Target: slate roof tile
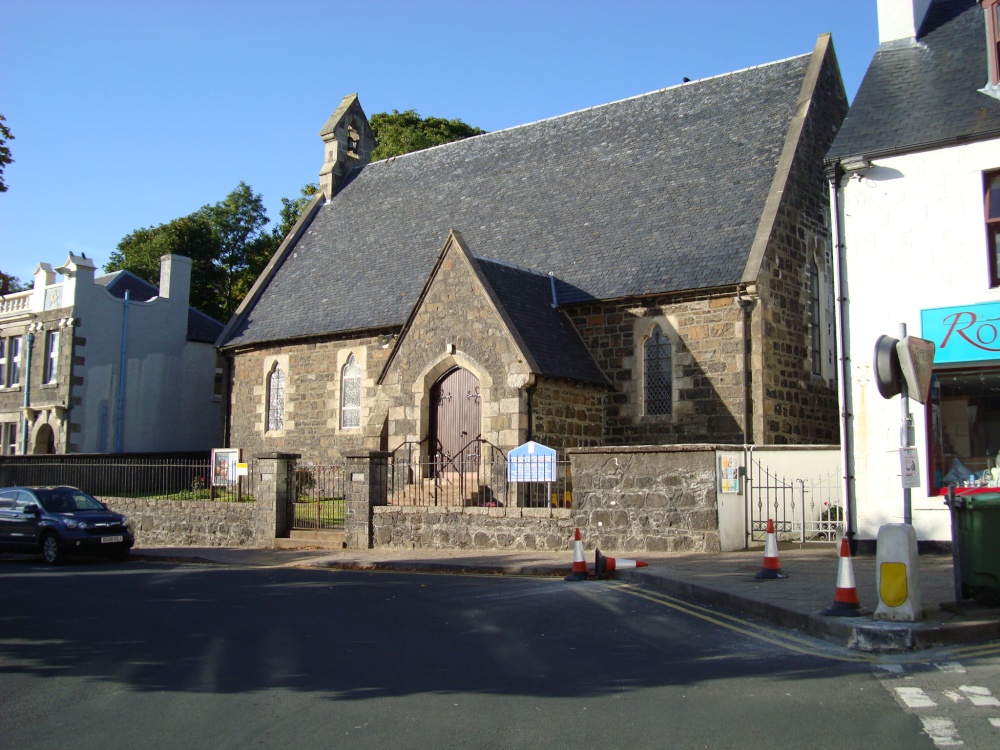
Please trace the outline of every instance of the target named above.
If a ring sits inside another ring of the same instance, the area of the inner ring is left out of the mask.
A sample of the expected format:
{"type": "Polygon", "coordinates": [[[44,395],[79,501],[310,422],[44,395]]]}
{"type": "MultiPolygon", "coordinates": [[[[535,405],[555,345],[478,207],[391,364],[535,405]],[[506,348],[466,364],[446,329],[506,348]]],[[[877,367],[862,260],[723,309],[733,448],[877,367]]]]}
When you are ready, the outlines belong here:
{"type": "Polygon", "coordinates": [[[983,10],[975,0],[935,0],[930,7],[915,44],[893,42],[881,45],[871,62],[850,110],[827,156],[828,160],[918,150],[1000,134],[1000,100],[981,92],[988,82],[987,44],[983,10]]]}
{"type": "Polygon", "coordinates": [[[474,254],[560,276],[566,303],[705,288],[740,282],[811,56],[805,55],[373,163],[355,172],[336,196],[316,213],[311,225],[272,276],[259,299],[243,314],[224,345],[242,345],[403,325],[451,229],[459,229],[474,254]]]}

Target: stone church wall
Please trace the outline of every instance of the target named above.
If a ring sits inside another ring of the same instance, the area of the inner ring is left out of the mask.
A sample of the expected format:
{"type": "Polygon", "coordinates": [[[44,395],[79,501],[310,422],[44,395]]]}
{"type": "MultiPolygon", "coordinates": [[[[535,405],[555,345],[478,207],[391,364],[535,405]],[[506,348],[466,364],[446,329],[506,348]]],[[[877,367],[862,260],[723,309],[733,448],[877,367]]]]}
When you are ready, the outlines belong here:
{"type": "Polygon", "coordinates": [[[388,348],[383,349],[377,337],[321,340],[238,353],[233,360],[231,431],[230,446],[243,449],[245,460],[262,453],[279,452],[299,453],[303,463],[330,463],[341,460],[345,452],[366,448],[378,448],[385,412],[379,410],[375,381],[388,355],[388,348]],[[351,353],[362,366],[362,428],[340,428],[340,403],[341,371],[351,353]],[[281,430],[267,430],[265,422],[268,394],[267,377],[276,362],[285,371],[285,397],[284,424],[281,430]]]}
{"type": "Polygon", "coordinates": [[[616,445],[730,442],[742,442],[743,385],[742,362],[742,315],[733,295],[672,302],[665,298],[636,302],[598,303],[576,307],[567,311],[601,368],[613,382],[613,391],[608,395],[602,444],[616,445]],[[643,413],[643,344],[658,324],[672,343],[673,367],[673,414],[651,417],[643,413]]]}
{"type": "Polygon", "coordinates": [[[760,296],[759,311],[755,310],[756,369],[760,374],[755,397],[761,401],[755,433],[759,444],[828,444],[838,442],[838,397],[836,385],[835,323],[833,305],[833,250],[830,237],[829,184],[823,172],[823,159],[848,109],[835,61],[829,57],[820,72],[816,92],[804,121],[797,151],[788,169],[786,187],[776,217],[768,249],[762,262],[757,286],[760,296]],[[814,374],[811,353],[809,263],[815,262],[820,278],[820,329],[822,364],[820,372],[814,374]]]}

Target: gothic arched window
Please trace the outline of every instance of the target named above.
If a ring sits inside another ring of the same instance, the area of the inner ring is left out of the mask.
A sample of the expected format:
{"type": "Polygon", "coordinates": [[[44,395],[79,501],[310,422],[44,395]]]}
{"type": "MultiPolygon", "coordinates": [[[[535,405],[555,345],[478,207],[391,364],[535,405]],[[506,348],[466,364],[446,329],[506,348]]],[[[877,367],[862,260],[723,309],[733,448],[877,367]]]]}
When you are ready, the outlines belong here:
{"type": "Polygon", "coordinates": [[[352,353],[341,371],[341,428],[357,428],[361,426],[362,369],[352,353]]]}
{"type": "Polygon", "coordinates": [[[278,431],[283,429],[284,417],[285,387],[285,374],[276,362],[268,376],[267,391],[267,406],[266,431],[278,431]]]}
{"type": "Polygon", "coordinates": [[[644,394],[645,414],[650,415],[672,415],[673,390],[672,385],[672,343],[658,324],[643,345],[644,367],[644,394]]]}

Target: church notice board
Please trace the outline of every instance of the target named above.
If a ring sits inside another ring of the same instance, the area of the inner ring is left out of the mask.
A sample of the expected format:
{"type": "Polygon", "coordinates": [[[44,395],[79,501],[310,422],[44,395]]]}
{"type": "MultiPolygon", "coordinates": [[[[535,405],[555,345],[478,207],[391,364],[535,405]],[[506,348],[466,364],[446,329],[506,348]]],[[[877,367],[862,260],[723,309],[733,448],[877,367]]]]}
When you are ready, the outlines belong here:
{"type": "Polygon", "coordinates": [[[508,452],[507,482],[556,482],[557,470],[556,450],[532,441],[530,441],[508,452]]]}

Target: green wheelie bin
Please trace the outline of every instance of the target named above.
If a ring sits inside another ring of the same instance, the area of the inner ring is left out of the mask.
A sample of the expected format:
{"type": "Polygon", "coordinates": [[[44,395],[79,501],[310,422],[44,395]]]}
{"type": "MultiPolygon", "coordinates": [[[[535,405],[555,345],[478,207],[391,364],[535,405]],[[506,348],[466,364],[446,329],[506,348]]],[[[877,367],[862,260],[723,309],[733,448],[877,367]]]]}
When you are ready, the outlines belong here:
{"type": "Polygon", "coordinates": [[[995,607],[1000,606],[1000,491],[963,494],[958,490],[946,502],[951,509],[953,554],[955,567],[956,594],[960,594],[961,599],[973,599],[984,606],[995,607]]]}

